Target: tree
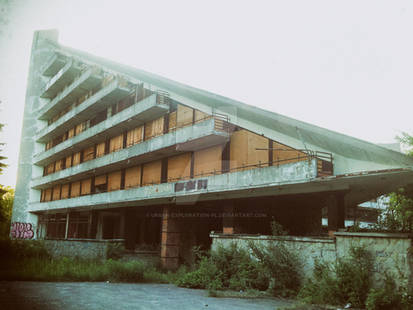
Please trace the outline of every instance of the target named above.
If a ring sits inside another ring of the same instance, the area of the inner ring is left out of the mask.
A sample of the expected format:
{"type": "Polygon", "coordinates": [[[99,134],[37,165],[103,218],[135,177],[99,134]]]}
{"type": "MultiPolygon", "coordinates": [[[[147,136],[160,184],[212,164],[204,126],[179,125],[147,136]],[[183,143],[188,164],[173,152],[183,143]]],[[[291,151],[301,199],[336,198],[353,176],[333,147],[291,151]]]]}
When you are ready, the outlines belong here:
{"type": "MultiPolygon", "coordinates": [[[[3,162],[6,158],[6,157],[0,155],[0,175],[4,173],[3,172],[4,169],[7,165],[3,162]]],[[[0,133],[2,129],[4,125],[5,124],[0,124],[0,133]]],[[[0,146],[1,147],[5,144],[4,143],[0,143],[0,146]]],[[[0,152],[2,151],[2,150],[0,147],[0,152]]],[[[0,193],[1,195],[1,190],[0,193]]]]}
{"type": "Polygon", "coordinates": [[[11,222],[12,209],[14,197],[14,190],[10,187],[5,187],[1,185],[0,186],[0,192],[1,190],[0,197],[0,239],[4,239],[8,238],[11,222]]]}

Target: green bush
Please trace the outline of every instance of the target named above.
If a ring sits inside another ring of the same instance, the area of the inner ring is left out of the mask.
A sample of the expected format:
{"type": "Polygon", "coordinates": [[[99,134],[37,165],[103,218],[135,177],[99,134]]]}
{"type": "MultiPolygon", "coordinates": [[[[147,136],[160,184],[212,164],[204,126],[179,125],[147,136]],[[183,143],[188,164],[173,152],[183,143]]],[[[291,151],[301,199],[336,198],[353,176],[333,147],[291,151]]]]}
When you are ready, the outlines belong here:
{"type": "Polygon", "coordinates": [[[106,250],[106,255],[107,259],[118,259],[122,258],[125,253],[125,248],[123,244],[121,243],[109,243],[106,250]]]}
{"type": "Polygon", "coordinates": [[[349,303],[354,307],[364,307],[367,296],[371,286],[371,274],[373,266],[371,255],[364,248],[355,247],[350,250],[350,258],[339,259],[336,264],[330,267],[327,263],[316,262],[313,273],[313,279],[308,279],[298,295],[306,302],[318,304],[322,303],[326,304],[345,304],[349,303]]]}

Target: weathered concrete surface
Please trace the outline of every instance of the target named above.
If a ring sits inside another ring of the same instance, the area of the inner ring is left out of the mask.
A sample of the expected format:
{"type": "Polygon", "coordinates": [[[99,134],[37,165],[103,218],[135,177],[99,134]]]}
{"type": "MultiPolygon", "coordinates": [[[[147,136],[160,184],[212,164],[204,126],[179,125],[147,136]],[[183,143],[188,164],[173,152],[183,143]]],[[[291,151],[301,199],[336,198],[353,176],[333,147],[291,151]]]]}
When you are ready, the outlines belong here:
{"type": "Polygon", "coordinates": [[[309,161],[305,161],[283,165],[279,167],[275,166],[230,173],[201,178],[207,180],[208,184],[207,188],[188,191],[175,192],[175,183],[168,183],[116,191],[61,200],[56,201],[31,204],[30,211],[35,211],[59,209],[84,206],[103,206],[114,207],[125,206],[129,203],[135,206],[142,204],[155,203],[162,203],[162,199],[167,203],[169,198],[180,197],[187,199],[191,195],[195,201],[199,199],[208,199],[208,195],[212,197],[211,195],[226,192],[243,191],[248,190],[249,192],[244,194],[251,196],[253,189],[263,187],[268,188],[291,183],[302,183],[308,180],[316,177],[317,169],[317,164],[315,159],[309,161]]]}
{"type": "Polygon", "coordinates": [[[199,309],[228,310],[252,310],[277,309],[291,304],[290,302],[273,298],[238,299],[234,298],[215,298],[207,297],[207,291],[181,288],[166,284],[134,284],[112,283],[59,283],[37,282],[0,282],[0,303],[2,309],[37,310],[76,310],[80,309],[91,310],[111,309],[115,310],[140,309],[168,309],[172,310],[199,309]]]}
{"type": "Polygon", "coordinates": [[[53,257],[70,257],[74,258],[95,259],[100,259],[102,260],[107,259],[108,250],[109,250],[111,246],[115,246],[121,244],[123,244],[123,240],[101,240],[89,239],[77,240],[69,239],[67,240],[43,240],[42,242],[50,255],[53,257]]]}

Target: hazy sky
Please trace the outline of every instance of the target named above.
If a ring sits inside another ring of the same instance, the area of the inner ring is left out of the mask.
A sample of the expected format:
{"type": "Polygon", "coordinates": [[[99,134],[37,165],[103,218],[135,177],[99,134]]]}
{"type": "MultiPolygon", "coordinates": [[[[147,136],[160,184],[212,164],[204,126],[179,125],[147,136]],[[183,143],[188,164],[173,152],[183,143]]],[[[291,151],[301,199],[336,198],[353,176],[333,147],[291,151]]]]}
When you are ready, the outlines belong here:
{"type": "MultiPolygon", "coordinates": [[[[413,1],[307,1],[224,1],[119,1],[80,1],[14,0],[12,4],[8,26],[0,26],[0,122],[7,124],[0,136],[0,142],[7,143],[2,154],[8,157],[9,166],[0,178],[0,184],[15,186],[29,58],[33,31],[39,29],[58,28],[60,43],[164,76],[197,87],[333,130],[376,143],[390,143],[402,131],[413,133],[413,1]]],[[[0,0],[0,5],[4,5],[5,0],[0,0]]]]}

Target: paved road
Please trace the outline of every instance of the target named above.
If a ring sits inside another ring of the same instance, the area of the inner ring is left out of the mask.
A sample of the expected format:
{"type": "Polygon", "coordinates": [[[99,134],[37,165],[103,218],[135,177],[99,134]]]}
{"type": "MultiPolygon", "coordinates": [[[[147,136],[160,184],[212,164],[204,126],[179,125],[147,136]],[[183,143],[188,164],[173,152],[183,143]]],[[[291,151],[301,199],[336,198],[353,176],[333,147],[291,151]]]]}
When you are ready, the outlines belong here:
{"type": "Polygon", "coordinates": [[[70,310],[98,310],[103,309],[107,310],[146,309],[175,309],[180,310],[191,309],[220,309],[224,310],[255,309],[275,309],[288,304],[284,301],[267,298],[252,299],[222,298],[215,298],[207,297],[207,291],[180,288],[167,284],[136,284],[114,283],[65,283],[35,282],[0,282],[0,309],[27,310],[53,310],[57,309],[70,310]]]}

